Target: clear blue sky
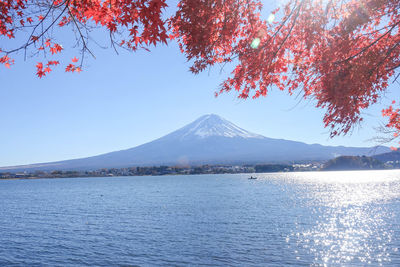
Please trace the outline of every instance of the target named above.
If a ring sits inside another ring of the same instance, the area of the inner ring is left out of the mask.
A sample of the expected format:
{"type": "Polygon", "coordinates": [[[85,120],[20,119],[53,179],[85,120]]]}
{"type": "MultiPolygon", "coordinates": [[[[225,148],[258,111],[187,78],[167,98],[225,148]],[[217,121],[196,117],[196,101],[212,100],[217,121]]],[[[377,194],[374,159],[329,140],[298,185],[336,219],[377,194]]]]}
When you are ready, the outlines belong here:
{"type": "MultiPolygon", "coordinates": [[[[379,113],[382,107],[393,99],[398,99],[398,93],[388,93],[381,102],[365,112],[365,121],[360,127],[356,127],[352,135],[330,139],[328,130],[323,127],[322,118],[325,111],[314,108],[313,102],[298,99],[276,89],[271,92],[268,97],[255,100],[237,100],[235,91],[215,98],[214,93],[227,74],[229,67],[221,73],[219,67],[196,76],[188,71],[189,65],[174,42],[166,46],[151,48],[152,52],[141,51],[134,53],[121,51],[117,56],[113,50],[94,49],[97,59],[87,59],[84,71],[79,74],[65,73],[60,66],[46,78],[38,79],[35,74],[36,57],[23,62],[22,54],[16,58],[16,64],[10,70],[0,66],[0,103],[0,166],[45,162],[84,157],[133,147],[155,139],[179,128],[205,114],[215,113],[249,131],[274,138],[280,138],[327,145],[372,146],[375,142],[367,140],[378,134],[372,129],[384,121],[379,113]]],[[[65,46],[64,56],[70,58],[76,54],[72,48],[65,46]]],[[[396,91],[398,86],[392,86],[389,91],[396,91]]]]}

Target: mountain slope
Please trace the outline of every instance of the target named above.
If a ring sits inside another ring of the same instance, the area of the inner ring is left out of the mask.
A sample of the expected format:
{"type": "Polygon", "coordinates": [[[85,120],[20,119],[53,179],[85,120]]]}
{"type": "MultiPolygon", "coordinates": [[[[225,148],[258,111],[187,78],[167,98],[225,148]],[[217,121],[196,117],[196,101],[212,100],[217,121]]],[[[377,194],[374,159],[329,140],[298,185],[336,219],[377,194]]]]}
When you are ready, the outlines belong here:
{"type": "Polygon", "coordinates": [[[391,151],[391,152],[375,155],[374,154],[374,158],[383,162],[392,161],[400,161],[400,151],[391,151]]]}
{"type": "Polygon", "coordinates": [[[372,157],[360,156],[341,156],[330,160],[324,164],[323,170],[326,171],[352,170],[362,170],[383,169],[385,168],[384,164],[380,161],[372,157]]]}
{"type": "Polygon", "coordinates": [[[62,170],[83,169],[116,168],[133,166],[205,164],[264,163],[274,163],[313,160],[326,160],[341,155],[371,155],[391,151],[387,147],[370,148],[348,147],[339,146],[335,147],[315,144],[310,145],[300,142],[269,138],[249,132],[218,116],[212,114],[203,116],[184,127],[165,136],[148,143],[132,148],[91,157],[57,162],[0,168],[0,171],[21,170],[49,170],[58,169],[62,170]]]}

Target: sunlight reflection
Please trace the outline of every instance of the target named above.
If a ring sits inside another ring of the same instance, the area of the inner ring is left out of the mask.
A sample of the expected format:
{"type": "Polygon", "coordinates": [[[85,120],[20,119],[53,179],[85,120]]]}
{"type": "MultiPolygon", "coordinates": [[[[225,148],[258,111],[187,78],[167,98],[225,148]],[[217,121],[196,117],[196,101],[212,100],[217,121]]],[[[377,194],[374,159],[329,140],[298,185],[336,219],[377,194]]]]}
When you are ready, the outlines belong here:
{"type": "Polygon", "coordinates": [[[271,13],[268,17],[267,20],[267,22],[271,24],[271,22],[272,24],[275,19],[275,15],[271,13]]]}
{"type": "MultiPolygon", "coordinates": [[[[298,224],[295,231],[285,239],[288,244],[298,244],[293,248],[296,252],[300,248],[315,255],[315,265],[333,265],[354,264],[363,265],[367,264],[380,265],[390,262],[390,255],[398,252],[391,245],[394,234],[389,224],[395,219],[393,213],[388,212],[386,204],[400,197],[400,190],[399,185],[400,171],[349,171],[347,172],[330,172],[298,173],[293,176],[282,175],[285,180],[293,184],[298,192],[296,197],[302,199],[303,205],[311,211],[310,218],[319,217],[318,221],[312,222],[308,225],[298,224]]],[[[298,257],[301,258],[301,252],[298,257]]]]}
{"type": "Polygon", "coordinates": [[[256,49],[257,49],[259,45],[261,40],[259,39],[261,38],[256,37],[258,38],[253,39],[252,43],[251,44],[251,48],[256,49]]]}
{"type": "Polygon", "coordinates": [[[367,208],[353,207],[345,211],[334,209],[328,211],[314,227],[301,232],[298,241],[299,245],[309,249],[315,256],[316,262],[327,264],[342,264],[347,262],[374,263],[386,262],[390,261],[389,253],[387,250],[388,244],[391,242],[392,232],[385,231],[382,227],[386,220],[381,218],[388,215],[382,210],[371,210],[367,208]],[[377,242],[380,245],[376,246],[377,242]],[[373,252],[375,254],[372,258],[373,252]]]}

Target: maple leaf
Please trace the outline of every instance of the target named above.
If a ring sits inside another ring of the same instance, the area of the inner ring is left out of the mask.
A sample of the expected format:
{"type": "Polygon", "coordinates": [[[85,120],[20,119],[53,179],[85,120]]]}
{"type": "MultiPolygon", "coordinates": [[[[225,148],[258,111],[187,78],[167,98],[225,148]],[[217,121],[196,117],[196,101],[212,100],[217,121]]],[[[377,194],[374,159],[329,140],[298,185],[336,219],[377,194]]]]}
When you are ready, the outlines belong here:
{"type": "MultiPolygon", "coordinates": [[[[352,0],[310,1],[288,0],[282,2],[280,8],[275,9],[264,18],[261,13],[262,1],[258,0],[178,0],[176,12],[168,19],[162,11],[167,5],[165,0],[115,1],[68,1],[68,14],[57,21],[58,17],[38,15],[38,28],[27,44],[10,51],[36,49],[39,38],[46,41],[37,49],[42,50],[47,46],[52,55],[62,52],[62,45],[52,43],[54,36],[61,33],[53,28],[64,26],[73,20],[79,27],[80,40],[76,48],[86,52],[89,48],[85,40],[91,39],[88,33],[94,27],[109,31],[113,42],[133,51],[140,49],[148,50],[149,46],[165,43],[169,40],[176,40],[180,50],[192,64],[188,69],[196,74],[210,67],[228,62],[236,64],[228,77],[222,83],[218,93],[236,91],[239,98],[255,98],[267,96],[269,88],[278,88],[292,94],[297,90],[307,98],[314,100],[317,107],[326,110],[322,122],[330,129],[332,136],[347,133],[355,125],[362,121],[362,110],[378,102],[391,82],[397,78],[400,69],[400,13],[398,9],[399,0],[352,0]],[[121,33],[120,37],[114,36],[113,33],[121,33]],[[44,25],[44,19],[48,20],[48,24],[44,25]]],[[[23,27],[16,27],[17,22],[23,26],[35,23],[31,16],[38,14],[52,14],[40,2],[0,1],[0,38],[15,38],[15,34],[24,31],[23,27]]],[[[381,112],[389,122],[385,126],[400,134],[400,109],[389,107],[381,112]]],[[[48,73],[49,61],[46,66],[37,65],[37,76],[42,77],[48,73]]],[[[64,1],[54,0],[49,2],[52,9],[62,8],[64,1]]],[[[64,69],[68,72],[80,72],[81,68],[69,63],[64,69]]],[[[0,62],[7,67],[14,63],[2,56],[0,62]]],[[[44,57],[46,53],[32,53],[39,57],[44,57]]],[[[78,57],[73,57],[72,63],[78,62],[78,57]]]]}
{"type": "Polygon", "coordinates": [[[63,0],[54,0],[53,3],[54,6],[57,6],[63,3],[63,0]]]}
{"type": "Polygon", "coordinates": [[[53,65],[58,65],[61,63],[58,61],[48,61],[47,65],[50,65],[48,66],[53,65]]]}
{"type": "MultiPolygon", "coordinates": [[[[9,57],[7,56],[9,55],[5,55],[1,57],[0,58],[0,64],[5,64],[3,65],[7,68],[10,68],[11,65],[14,64],[14,60],[9,57]]],[[[1,49],[0,51],[1,53],[1,49]]]]}
{"type": "Polygon", "coordinates": [[[75,67],[73,64],[68,64],[65,69],[66,72],[73,72],[75,67]]]}
{"type": "Polygon", "coordinates": [[[36,65],[37,70],[36,73],[39,78],[41,78],[46,75],[45,71],[43,71],[43,64],[42,62],[38,62],[36,65]]]}
{"type": "Polygon", "coordinates": [[[54,44],[53,47],[50,47],[50,51],[53,55],[54,54],[61,52],[63,48],[62,47],[62,46],[58,44],[54,44]]]}
{"type": "Polygon", "coordinates": [[[47,74],[42,70],[38,70],[37,72],[37,76],[40,78],[41,78],[47,74]]]}

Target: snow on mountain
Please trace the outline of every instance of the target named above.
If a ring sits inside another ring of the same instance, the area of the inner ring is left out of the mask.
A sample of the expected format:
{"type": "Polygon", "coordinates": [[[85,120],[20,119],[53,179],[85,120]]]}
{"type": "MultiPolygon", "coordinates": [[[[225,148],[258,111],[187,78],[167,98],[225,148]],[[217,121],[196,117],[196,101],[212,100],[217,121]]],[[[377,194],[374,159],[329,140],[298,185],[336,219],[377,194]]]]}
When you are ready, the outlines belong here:
{"type": "Polygon", "coordinates": [[[171,137],[178,138],[181,140],[186,140],[196,138],[203,138],[219,136],[222,137],[226,137],[257,138],[261,139],[266,137],[252,133],[247,131],[224,119],[217,115],[213,114],[209,114],[203,116],[186,126],[166,136],[167,137],[171,137]]]}
{"type": "Polygon", "coordinates": [[[114,168],[138,166],[180,165],[217,164],[271,163],[290,162],[301,162],[313,160],[325,160],[330,159],[337,155],[371,155],[391,151],[386,147],[375,148],[365,147],[324,146],[317,144],[306,144],[301,142],[270,138],[249,132],[214,114],[203,116],[191,123],[165,136],[150,142],[128,149],[86,158],[47,163],[10,167],[1,167],[0,171],[67,170],[84,170],[106,168],[114,168]]]}

